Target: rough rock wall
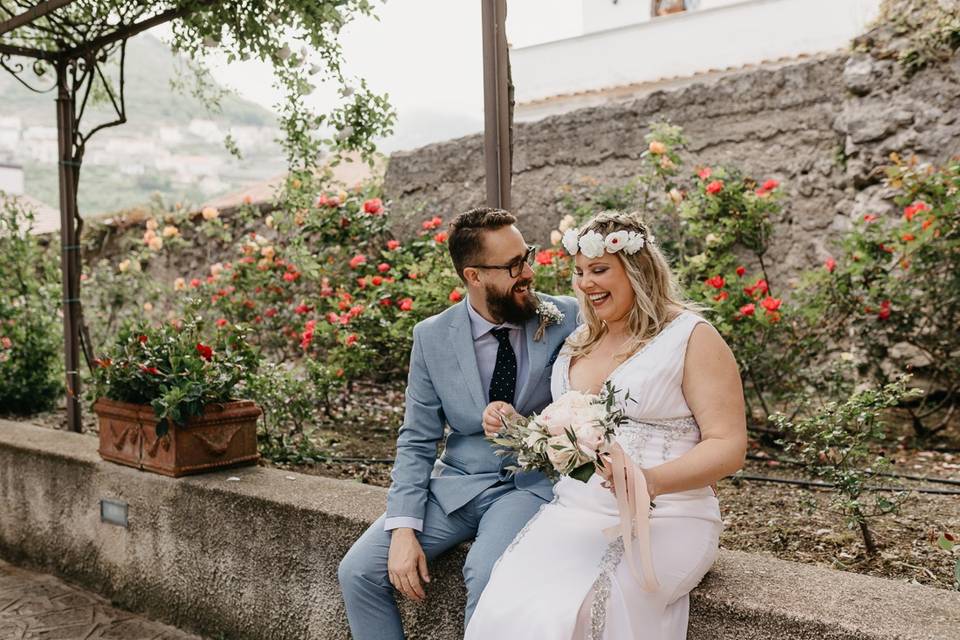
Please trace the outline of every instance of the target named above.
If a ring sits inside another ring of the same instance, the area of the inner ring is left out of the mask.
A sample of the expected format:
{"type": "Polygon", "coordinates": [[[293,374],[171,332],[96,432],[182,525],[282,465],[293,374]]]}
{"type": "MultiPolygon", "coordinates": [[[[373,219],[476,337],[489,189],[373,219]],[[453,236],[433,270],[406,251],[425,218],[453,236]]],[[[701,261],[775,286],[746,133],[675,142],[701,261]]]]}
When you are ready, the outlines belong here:
{"type": "MultiPolygon", "coordinates": [[[[776,222],[773,275],[782,275],[822,260],[834,231],[848,228],[852,220],[866,213],[888,213],[894,208],[882,183],[882,169],[892,151],[939,163],[960,153],[960,56],[907,78],[899,63],[882,53],[831,55],[776,68],[747,71],[672,91],[660,91],[630,101],[579,110],[516,126],[512,205],[529,240],[544,243],[559,219],[557,190],[588,177],[609,185],[623,184],[635,175],[650,121],[664,119],[683,127],[689,140],[688,166],[724,164],[739,166],[758,179],[772,177],[782,181],[787,194],[783,218],[776,222]]],[[[450,216],[484,202],[483,136],[475,135],[391,156],[384,188],[396,211],[410,212],[397,223],[397,232],[410,234],[424,214],[450,216]]]]}

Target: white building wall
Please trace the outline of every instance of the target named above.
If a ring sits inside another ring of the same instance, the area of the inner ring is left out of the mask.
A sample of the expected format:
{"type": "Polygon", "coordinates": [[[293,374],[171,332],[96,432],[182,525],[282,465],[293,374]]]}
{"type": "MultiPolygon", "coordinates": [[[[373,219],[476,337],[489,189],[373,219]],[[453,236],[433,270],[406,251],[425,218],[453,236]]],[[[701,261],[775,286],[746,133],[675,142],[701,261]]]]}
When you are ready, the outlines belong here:
{"type": "MultiPolygon", "coordinates": [[[[695,10],[527,47],[516,48],[511,51],[512,72],[519,103],[555,96],[674,77],[683,77],[707,70],[735,67],[804,54],[813,54],[843,48],[877,16],[881,0],[700,0],[701,8],[695,10]]],[[[609,0],[610,6],[642,0],[621,0],[615,5],[609,0]]],[[[584,0],[601,3],[605,0],[584,0]]]]}
{"type": "Polygon", "coordinates": [[[0,191],[14,195],[20,195],[24,193],[24,173],[21,166],[10,163],[6,163],[0,162],[0,191]]]}

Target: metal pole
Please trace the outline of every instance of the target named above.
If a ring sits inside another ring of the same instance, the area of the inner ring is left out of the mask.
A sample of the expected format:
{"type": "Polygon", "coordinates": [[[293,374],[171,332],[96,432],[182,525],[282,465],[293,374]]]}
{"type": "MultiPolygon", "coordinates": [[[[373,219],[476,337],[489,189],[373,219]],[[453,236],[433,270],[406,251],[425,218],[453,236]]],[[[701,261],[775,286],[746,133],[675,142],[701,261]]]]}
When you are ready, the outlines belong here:
{"type": "Polygon", "coordinates": [[[79,370],[79,244],[75,227],[77,184],[76,175],[78,164],[73,152],[75,134],[74,130],[75,106],[69,84],[67,59],[61,58],[56,65],[58,92],[56,101],[59,148],[59,178],[61,225],[61,260],[66,378],[66,408],[68,429],[75,432],[82,432],[80,399],[81,385],[79,370]]]}
{"type": "Polygon", "coordinates": [[[511,162],[511,102],[509,94],[509,58],[505,30],[506,0],[482,0],[485,127],[485,142],[486,190],[488,206],[508,209],[511,205],[510,191],[512,171],[511,162]]]}

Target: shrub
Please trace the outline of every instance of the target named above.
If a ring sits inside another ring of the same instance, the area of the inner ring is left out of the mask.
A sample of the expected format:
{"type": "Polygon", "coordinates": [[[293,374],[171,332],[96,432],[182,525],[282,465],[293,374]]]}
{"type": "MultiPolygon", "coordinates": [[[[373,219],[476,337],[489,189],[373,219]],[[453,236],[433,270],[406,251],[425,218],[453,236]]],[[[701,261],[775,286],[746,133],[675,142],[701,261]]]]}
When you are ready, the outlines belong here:
{"type": "Polygon", "coordinates": [[[29,414],[53,408],[63,391],[63,376],[61,331],[57,313],[60,301],[56,262],[50,253],[43,251],[30,231],[35,215],[12,198],[0,193],[0,274],[0,413],[29,414]]]}

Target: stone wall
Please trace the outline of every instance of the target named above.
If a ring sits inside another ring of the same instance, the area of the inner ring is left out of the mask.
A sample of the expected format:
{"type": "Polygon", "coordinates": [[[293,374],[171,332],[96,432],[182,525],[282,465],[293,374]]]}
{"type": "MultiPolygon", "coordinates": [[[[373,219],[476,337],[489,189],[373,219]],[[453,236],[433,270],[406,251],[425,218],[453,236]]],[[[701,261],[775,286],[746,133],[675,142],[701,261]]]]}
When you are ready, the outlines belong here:
{"type": "MultiPolygon", "coordinates": [[[[960,103],[960,55],[908,78],[887,50],[872,53],[835,54],[776,67],[744,71],[670,91],[658,91],[634,99],[548,117],[537,122],[516,124],[512,205],[529,240],[544,243],[559,218],[557,190],[588,177],[608,185],[624,184],[635,175],[650,121],[665,120],[683,127],[691,144],[685,160],[689,166],[725,164],[741,167],[758,179],[773,177],[782,182],[787,195],[783,218],[777,221],[772,249],[775,277],[819,261],[827,254],[830,237],[864,214],[893,212],[888,192],[882,184],[882,168],[892,151],[939,163],[960,153],[960,127],[956,105],[960,103]]],[[[410,234],[424,214],[450,216],[484,202],[483,136],[476,135],[392,155],[384,188],[396,211],[415,212],[397,223],[398,232],[410,234]]]]}

